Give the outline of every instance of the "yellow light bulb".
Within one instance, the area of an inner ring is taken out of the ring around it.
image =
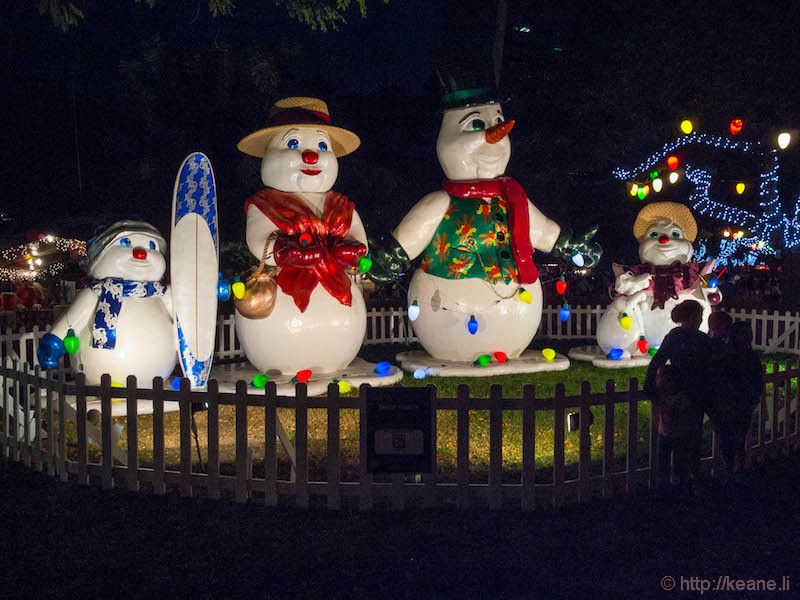
[[[551,348],[546,348],[541,351],[541,352],[546,361],[550,362],[551,361],[555,358],[556,354],[556,352]]]
[[[669,174],[669,182],[673,184],[674,184],[678,181],[679,177],[678,171],[674,171]]]
[[[778,145],[780,149],[786,149],[791,141],[791,134],[787,132],[783,132],[779,134],[777,139]]]
[[[739,181],[736,185],[736,191],[739,195],[743,194],[746,188],[745,183]]]
[[[686,119],[681,122],[680,127],[681,131],[685,134],[691,134],[693,130],[693,124],[690,120]]]
[[[637,195],[639,187],[638,184],[634,183],[635,184],[632,184],[629,191],[630,195],[634,197]]]

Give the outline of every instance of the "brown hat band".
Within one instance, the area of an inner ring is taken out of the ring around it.
[[[330,125],[331,121],[330,117],[327,113],[300,108],[293,108],[289,109],[280,109],[269,117],[268,127],[287,125],[307,124]]]

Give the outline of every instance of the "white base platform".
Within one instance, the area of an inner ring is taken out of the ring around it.
[[[614,369],[628,368],[649,365],[651,358],[648,354],[643,354],[639,353],[626,359],[614,360],[609,359],[597,345],[587,345],[572,348],[568,354],[570,359],[591,362],[595,367]]]
[[[473,362],[459,361],[445,361],[439,360],[422,351],[415,351],[399,353],[396,357],[403,369],[412,372],[418,369],[426,369],[429,376],[470,377],[489,377],[499,375],[553,371],[559,371],[568,369],[570,364],[569,359],[558,353],[552,361],[547,361],[538,350],[527,350],[517,358],[501,363],[494,360],[485,367],[473,366]]]
[[[393,364],[388,374],[384,376],[380,376],[374,372],[376,365],[357,357],[347,368],[337,372],[321,373],[313,373],[307,384],[307,391],[309,396],[324,395],[327,391],[327,386],[335,380],[344,380],[354,389],[365,383],[375,387],[391,386],[403,379],[403,371]],[[249,385],[253,378],[259,371],[249,363],[235,363],[237,364],[215,365],[212,369],[210,379],[217,379],[220,392],[235,393],[236,381],[245,380],[248,384],[248,393],[264,395],[264,390],[253,387]],[[278,395],[289,396],[295,396],[295,384],[290,382],[294,374],[281,374],[277,372],[267,372],[270,381],[276,383]]]

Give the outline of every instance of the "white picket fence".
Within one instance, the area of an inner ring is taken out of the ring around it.
[[[731,309],[727,312],[736,320],[750,321],[754,333],[754,349],[770,352],[777,351],[800,355],[800,313],[795,312],[773,313]],[[594,339],[596,332],[597,324],[605,309],[601,305],[572,307],[570,318],[562,323],[559,314],[560,307],[545,307],[537,336],[557,340]],[[374,308],[368,311],[364,345],[391,344],[409,344],[417,341],[406,309],[396,308]],[[3,357],[8,356],[22,363],[36,364],[35,358],[38,340],[46,331],[35,326],[30,332],[23,329],[15,332],[10,330],[0,334],[0,349]],[[237,361],[246,358],[236,335],[233,315],[218,318],[215,361]]]

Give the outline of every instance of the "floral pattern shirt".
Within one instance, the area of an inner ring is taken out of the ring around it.
[[[420,268],[429,274],[448,279],[480,278],[492,283],[510,283],[517,278],[517,269],[513,258],[508,226],[507,202],[500,196],[484,199],[451,196],[450,205],[435,233],[431,242],[423,252]]]

